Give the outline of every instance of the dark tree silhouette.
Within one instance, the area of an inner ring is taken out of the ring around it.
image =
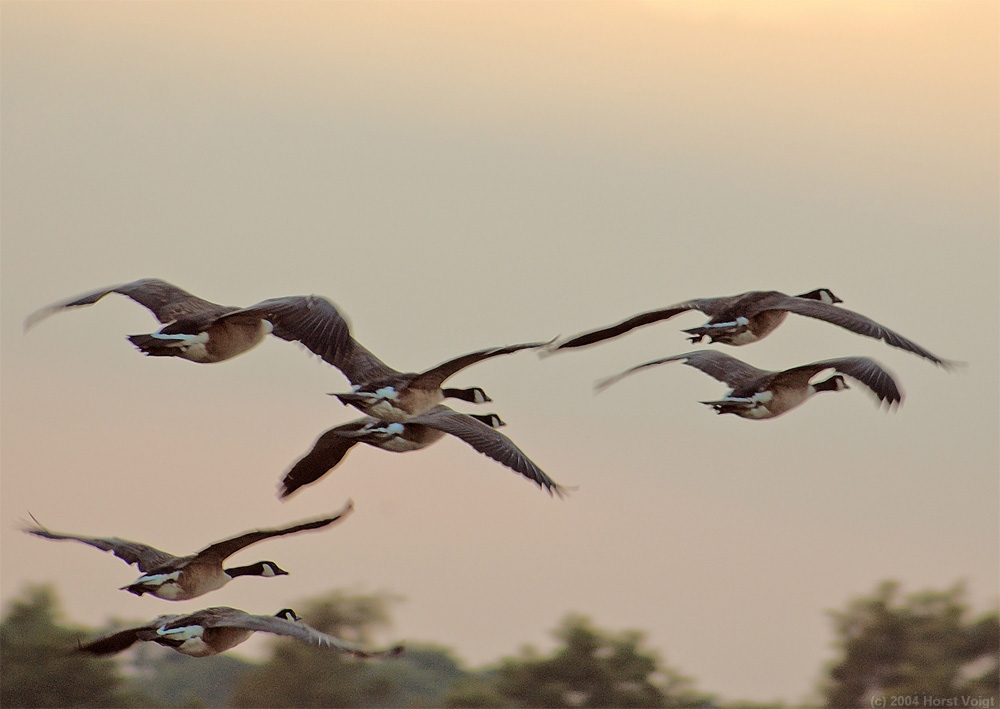
[[[970,701],[969,706],[998,706],[998,680],[1000,673],[1000,626],[997,613],[993,612],[968,620],[969,611],[964,601],[964,588],[960,583],[945,591],[924,591],[901,599],[897,582],[885,581],[870,595],[850,601],[846,610],[832,613],[841,655],[830,668],[823,689],[827,706],[833,708],[872,706],[873,699],[885,697],[888,706],[892,706],[890,697],[917,697],[921,706],[939,706],[934,701]],[[989,702],[990,697],[993,703],[975,704],[980,699]]]

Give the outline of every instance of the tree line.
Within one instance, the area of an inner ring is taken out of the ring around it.
[[[251,662],[231,653],[197,660],[146,642],[115,659],[97,658],[73,652],[79,639],[93,637],[98,631],[64,622],[55,592],[48,586],[31,586],[9,604],[0,623],[0,705],[7,707],[470,707],[736,707],[785,709],[789,705],[721,700],[696,688],[694,680],[662,661],[637,630],[614,632],[596,628],[585,615],[568,614],[553,632],[558,644],[552,652],[544,655],[529,647],[485,667],[469,669],[447,649],[429,642],[410,642],[403,656],[370,663],[279,638],[271,641],[269,658],[263,662]],[[971,617],[962,584],[903,596],[897,583],[885,581],[869,594],[851,600],[844,609],[830,612],[837,658],[819,670],[814,705],[835,708],[856,707],[965,706],[997,709],[1000,690],[1000,624],[997,611]],[[391,596],[333,591],[298,608],[306,622],[323,631],[367,643],[375,631],[390,625]]]

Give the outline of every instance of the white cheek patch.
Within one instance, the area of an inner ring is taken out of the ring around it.
[[[263,564],[263,570],[262,577],[272,577],[277,576],[277,574],[272,566],[268,564]]]
[[[829,305],[833,305],[834,303],[830,292],[824,289],[819,291],[820,298],[820,302]]]
[[[486,398],[481,391],[478,389],[474,391],[474,403],[479,404],[486,403],[487,399]]]

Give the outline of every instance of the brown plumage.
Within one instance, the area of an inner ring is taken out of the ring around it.
[[[864,316],[836,305],[842,301],[827,289],[819,289],[792,297],[776,291],[753,291],[733,296],[692,300],[637,315],[614,325],[586,332],[553,344],[546,349],[547,353],[590,345],[625,334],[633,329],[668,319],[690,310],[697,310],[711,317],[704,326],[685,330],[692,342],[699,342],[706,337],[715,342],[738,346],[758,341],[772,332],[792,313],[825,321],[864,336],[881,340],[892,346],[914,353],[946,368],[954,364],[937,356],[908,339]]]
[[[729,385],[733,389],[721,400],[702,402],[713,407],[719,413],[732,413],[744,418],[757,419],[774,418],[794,408],[819,391],[836,391],[848,388],[841,375],[847,375],[859,381],[871,390],[881,403],[885,402],[890,409],[902,401],[903,396],[892,376],[875,361],[865,357],[847,357],[824,360],[776,372],[759,369],[731,356],[715,350],[700,350],[654,360],[638,365],[597,383],[598,392],[628,376],[643,369],[674,361],[681,361]],[[814,384],[809,383],[813,376],[830,368],[839,374]]]
[[[503,424],[494,414],[475,417],[459,413],[443,405],[438,405],[427,412],[410,418],[405,422],[386,422],[373,417],[358,419],[336,427],[322,434],[308,453],[293,465],[282,479],[279,496],[284,498],[303,486],[314,482],[338,465],[355,444],[362,443],[393,452],[406,452],[427,447],[448,434],[459,438],[477,450],[534,482],[551,495],[564,496],[568,490],[555,482],[526,456],[509,438],[493,428]]]
[[[260,318],[270,322],[275,336],[286,340],[299,342],[312,352],[340,370],[354,386],[351,392],[335,395],[344,403],[354,406],[364,413],[386,421],[405,421],[410,417],[427,411],[447,398],[458,398],[474,403],[491,401],[481,389],[442,389],[441,385],[450,377],[459,371],[489,358],[544,346],[546,342],[524,343],[481,350],[456,357],[421,373],[404,373],[391,368],[353,338],[347,321],[328,299],[312,295],[269,299],[226,316]]]
[[[79,645],[77,651],[95,655],[106,655],[118,653],[141,641],[154,642],[193,657],[206,657],[221,653],[245,641],[254,632],[266,632],[299,640],[315,647],[340,651],[364,658],[398,654],[404,650],[401,644],[385,650],[370,651],[306,625],[291,609],[284,609],[273,616],[253,615],[232,607],[212,607],[189,614],[160,616],[146,624],[125,629]]]
[[[109,551],[127,563],[136,565],[144,574],[135,581],[122,589],[141,596],[146,593],[168,600],[185,600],[199,596],[221,587],[237,576],[250,575],[269,577],[288,574],[272,561],[261,561],[251,565],[224,569],[222,564],[228,557],[253,544],[270,538],[326,527],[343,518],[353,510],[353,504],[349,502],[338,514],[279,528],[251,531],[210,545],[199,552],[185,556],[176,556],[144,544],[114,537],[102,538],[53,532],[39,525],[24,527],[25,532],[47,539],[79,541],[104,551]]]
[[[132,282],[102,289],[39,309],[25,320],[26,331],[42,320],[61,310],[92,305],[110,293],[122,294],[149,309],[164,326],[154,333],[128,336],[129,341],[146,355],[177,357],[198,363],[213,363],[229,359],[249,350],[265,338],[271,329],[270,324],[259,317],[233,315],[239,308],[211,303],[160,279],[142,279]]]

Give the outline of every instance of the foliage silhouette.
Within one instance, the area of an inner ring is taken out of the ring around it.
[[[842,656],[830,666],[823,688],[827,706],[832,708],[866,706],[881,698],[891,707],[891,697],[916,698],[920,706],[948,706],[948,700],[959,706],[998,706],[1000,674],[1000,625],[996,611],[968,621],[969,610],[964,601],[965,589],[960,583],[945,591],[925,591],[901,598],[898,583],[886,580],[870,595],[852,600],[845,611],[831,612]],[[986,704],[963,703],[963,697],[972,702],[981,698]]]
[[[503,660],[493,681],[493,687],[499,695],[514,701],[516,706],[545,707],[695,707],[712,706],[711,697],[695,692],[689,679],[672,669],[661,666],[656,654],[642,649],[643,637],[641,633],[628,631],[615,635],[596,630],[586,617],[570,614],[554,633],[562,644],[550,657],[539,657],[529,650],[517,658]]]
[[[0,626],[0,704],[4,707],[143,707],[155,706],[149,697],[129,691],[113,660],[93,657],[73,652],[79,638],[93,634],[91,630],[64,626],[60,621],[60,613],[54,592],[49,586],[31,586],[17,599],[11,602]]]
[[[270,658],[262,663],[247,662],[234,653],[196,660],[145,643],[112,660],[73,653],[79,638],[93,636],[96,631],[63,624],[52,589],[35,585],[9,604],[0,626],[0,704],[4,707],[187,707],[210,706],[263,707],[615,707],[782,707],[782,703],[720,702],[696,690],[691,680],[664,664],[638,631],[610,632],[596,629],[585,616],[568,615],[554,631],[558,646],[546,656],[528,648],[491,666],[468,671],[445,647],[410,641],[402,657],[366,661],[315,649],[287,639],[272,640]],[[999,706],[1000,624],[996,611],[970,619],[961,583],[941,592],[930,590],[902,597],[897,583],[885,582],[870,595],[850,600],[845,610],[831,612],[840,656],[826,668],[821,691],[828,707],[867,707],[876,697],[909,696],[936,700],[968,698],[970,706]],[[295,606],[310,625],[353,641],[374,645],[372,635],[389,625],[392,595],[337,592]]]

